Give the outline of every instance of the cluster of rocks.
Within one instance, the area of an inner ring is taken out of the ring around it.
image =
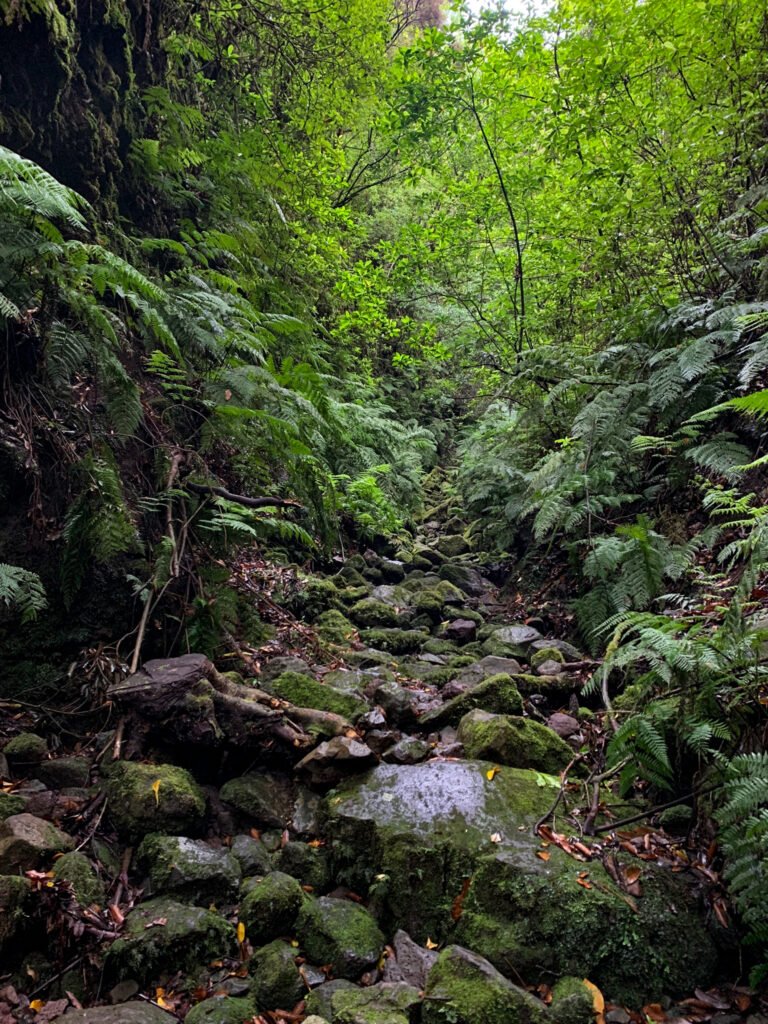
[[[295,657],[275,657],[254,681],[217,672],[201,656],[154,663],[112,691],[144,756],[93,769],[85,757],[50,757],[44,739],[27,733],[6,744],[0,772],[16,784],[0,801],[0,951],[22,979],[43,935],[35,916],[36,884],[25,872],[49,872],[82,907],[104,908],[121,870],[122,850],[132,848],[131,883],[142,895],[101,955],[102,990],[120,1005],[65,1012],[66,1021],[149,1024],[168,1014],[134,996],[159,984],[206,994],[185,1016],[189,1023],[233,1024],[305,1001],[308,1024],[545,1024],[583,1024],[593,1018],[592,995],[579,979],[588,978],[617,1004],[638,1005],[706,983],[715,971],[717,951],[699,915],[696,896],[683,877],[644,866],[642,899],[628,900],[597,861],[584,865],[552,846],[544,851],[533,827],[553,801],[553,777],[572,760],[591,712],[579,703],[579,651],[525,623],[503,622],[493,586],[467,558],[463,537],[447,537],[386,558],[370,552],[347,560],[333,577],[309,579],[295,607],[324,640],[329,657],[320,665]],[[74,821],[97,800],[102,822],[81,852],[60,824]],[[92,1002],[95,994],[65,971],[58,989]],[[553,988],[550,1007],[519,986],[520,979]]]

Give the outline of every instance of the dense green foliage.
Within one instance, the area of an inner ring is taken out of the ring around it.
[[[533,565],[547,558],[565,573],[580,640],[603,662],[597,677],[616,727],[608,754],[627,790],[639,780],[682,793],[706,772],[721,772],[723,837],[734,895],[755,938],[765,935],[765,917],[743,865],[764,855],[768,801],[764,756],[766,690],[761,609],[768,552],[764,420],[768,410],[768,19],[762,5],[728,0],[559,0],[545,16],[525,19],[397,0],[341,0],[318,9],[290,0],[265,7],[208,0],[150,22],[130,4],[100,7],[87,23],[53,2],[2,4],[5,32],[48,41],[50,108],[43,119],[39,96],[0,109],[0,175],[1,459],[5,512],[0,539],[0,613],[10,625],[70,614],[98,578],[133,602],[119,656],[134,664],[146,648],[223,650],[234,633],[258,635],[260,625],[230,583],[224,556],[247,546],[302,562],[406,531],[421,509],[423,475],[439,462],[455,465],[456,481],[442,507],[464,515],[473,548]],[[119,34],[124,74],[99,40]],[[77,156],[86,134],[94,171]]]

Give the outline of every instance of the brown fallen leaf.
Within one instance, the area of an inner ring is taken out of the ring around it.
[[[644,1005],[643,1009],[643,1013],[651,1020],[660,1024],[664,1024],[666,1021],[666,1014],[661,1004],[655,1003]]]
[[[463,881],[461,890],[453,902],[451,910],[451,916],[454,922],[458,921],[461,917],[463,912],[463,905],[471,884],[471,878],[467,877]]]
[[[145,931],[153,927],[159,927],[167,925],[167,918],[163,917],[159,917],[145,925]]]
[[[596,1024],[605,1024],[605,999],[600,989],[587,979],[583,979],[583,983],[592,994],[594,1012]]]
[[[536,852],[536,856],[540,859],[544,861],[548,861],[551,857],[551,853],[547,850],[540,850]]]
[[[696,988],[694,991],[696,998],[709,1007],[720,1010],[727,1010],[731,1008],[731,1000],[724,998],[721,993],[715,990],[706,991]]]

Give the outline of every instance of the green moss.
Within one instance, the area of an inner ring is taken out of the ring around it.
[[[213,996],[194,1006],[185,1017],[186,1024],[240,1024],[244,1021],[250,1020],[257,1015],[257,1008],[255,1000],[251,997]]]
[[[348,719],[353,720],[368,710],[367,705],[357,697],[341,691],[301,673],[286,671],[270,683],[270,690],[277,696],[297,706],[331,712]]]
[[[25,765],[38,764],[46,757],[48,750],[46,740],[34,733],[22,732],[8,742],[2,750],[12,765]]]
[[[366,598],[355,603],[349,610],[349,616],[357,624],[364,627],[395,627],[400,625],[400,616],[394,606],[373,598]]]
[[[504,972],[512,964],[532,984],[556,974],[590,978],[612,1002],[632,1007],[660,999],[664,994],[679,995],[712,977],[717,961],[715,949],[696,911],[694,900],[681,877],[647,867],[642,878],[643,892],[634,911],[598,862],[588,865],[590,890],[578,884],[579,871],[584,867],[555,849],[546,863],[536,862],[532,851],[505,850],[481,860],[475,872],[457,931],[457,940],[484,955]]]
[[[522,989],[517,988],[498,972],[468,951],[455,946],[450,946],[441,952],[428,977],[422,1015],[422,1024],[543,1024],[549,1019],[545,1006]]]
[[[342,607],[339,591],[332,580],[318,577],[311,577],[306,582],[304,587],[295,600],[294,605],[297,611],[310,621],[314,621],[320,614],[330,609],[338,609]]]
[[[0,952],[15,937],[25,917],[24,910],[24,904],[30,890],[28,881],[24,878],[13,875],[0,875]]]
[[[307,843],[291,841],[287,843],[278,853],[276,859],[276,867],[305,885],[311,886],[316,893],[324,890],[331,884],[331,873],[327,848],[311,846]]]
[[[593,995],[580,978],[567,976],[558,980],[553,987],[551,1009],[557,1024],[590,1024],[595,1018]]]
[[[492,655],[502,657],[508,657],[527,660],[525,649],[519,645],[505,642],[495,636],[492,632],[490,636],[482,640],[482,653],[485,655]]]
[[[280,871],[273,871],[254,885],[243,901],[240,910],[240,918],[246,926],[246,933],[252,945],[260,945],[278,937],[292,934],[297,916],[305,900],[305,896],[300,884],[296,879]]]
[[[421,1001],[420,993],[413,986],[402,983],[381,983],[362,988],[340,989],[331,996],[332,1018],[335,1024],[409,1024],[413,1013],[418,1013]]]
[[[206,807],[204,794],[187,770],[173,766],[120,761],[110,767],[106,781],[109,815],[116,828],[127,838],[135,840],[150,832],[177,834],[199,832],[202,828]]]
[[[495,715],[476,709],[464,716],[459,725],[457,737],[464,746],[467,757],[496,761],[501,764],[519,768],[530,768],[555,775],[573,759],[573,749],[551,729],[541,723],[521,717],[505,715]]]
[[[513,677],[503,672],[488,677],[475,686],[447,702],[438,709],[423,716],[419,721],[422,729],[433,728],[447,724],[457,725],[465,714],[476,708],[500,714],[518,715],[522,712],[522,699]]]
[[[150,835],[145,838],[137,852],[137,861],[148,871],[151,890],[154,894],[172,894],[178,899],[197,903],[204,906],[224,902],[235,897],[241,880],[241,870],[236,858],[226,850],[216,849],[203,842],[181,837],[158,835]]]
[[[249,968],[253,981],[252,992],[259,1010],[291,1009],[301,998],[305,991],[305,986],[295,962],[297,952],[288,942],[274,941],[255,952],[250,962]]]
[[[75,851],[63,855],[54,862],[53,872],[56,880],[69,882],[76,898],[82,907],[86,907],[92,904],[103,906],[105,902],[105,893],[104,886],[91,863],[85,855]]]
[[[421,649],[428,637],[425,633],[419,631],[390,628],[377,628],[361,630],[361,638],[365,643],[374,648],[379,648],[394,654],[406,654],[415,652]]]
[[[108,979],[134,978],[142,984],[179,971],[193,973],[200,972],[210,961],[232,955],[236,945],[234,928],[223,918],[212,912],[164,898],[159,898],[140,904],[127,916],[123,934],[108,950],[105,961],[105,972]]]
[[[336,609],[329,609],[317,617],[314,624],[316,630],[321,639],[329,643],[338,644],[344,644],[354,637],[356,630],[353,624],[343,613]]]
[[[306,902],[300,913],[296,925],[298,938],[309,958],[317,964],[330,964],[336,976],[351,979],[357,978],[364,970],[377,962],[384,945],[384,937],[370,913],[362,907],[350,901],[328,897]]]
[[[541,648],[532,652],[530,656],[530,662],[531,668],[535,669],[540,665],[547,661],[554,661],[560,664],[564,664],[565,660],[562,652],[556,648]]]
[[[0,792],[0,821],[3,821],[10,816],[23,813],[25,806],[25,802],[23,798],[14,795],[10,793]]]
[[[343,603],[348,606],[353,604],[365,598],[369,594],[371,587],[367,584],[359,586],[339,588],[338,595]]]

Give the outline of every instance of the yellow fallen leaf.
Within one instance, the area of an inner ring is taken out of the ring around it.
[[[30,1002],[29,1007],[31,1009],[35,1012],[39,1012],[43,1008],[45,1004],[43,1000],[39,999],[35,999]]]
[[[237,926],[237,941],[241,944],[245,941],[246,931],[244,922],[239,922]]]
[[[550,852],[546,850],[540,850],[536,852],[536,857],[544,861],[548,861],[551,856]]]
[[[156,803],[159,807],[159,791],[161,784],[161,779],[157,779],[152,785],[151,787],[155,797]]]
[[[500,772],[500,768],[498,766],[494,766],[486,772],[486,776],[489,781],[492,781],[496,775]]]
[[[294,939],[295,940],[291,940],[290,944],[292,948],[297,948],[299,947],[299,943],[298,941]]]
[[[596,1024],[605,1024],[605,1018],[604,1014],[605,1008],[605,999],[600,989],[587,979],[583,979],[583,983],[592,994]]]
[[[430,937],[428,937],[425,944],[427,949],[432,950],[436,949],[438,947],[438,943],[433,942]]]

